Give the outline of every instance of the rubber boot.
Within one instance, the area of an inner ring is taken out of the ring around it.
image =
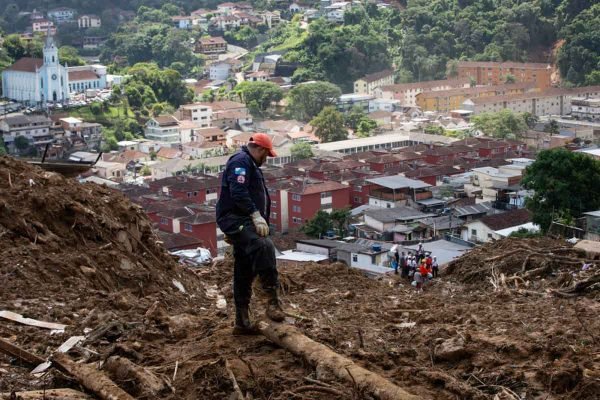
[[[235,326],[233,330],[233,335],[256,335],[260,333],[256,325],[251,323],[249,316],[249,312],[247,304],[242,306],[236,306],[236,317]]]
[[[278,297],[277,290],[275,289],[267,290],[268,300],[266,311],[266,316],[273,321],[277,322],[281,322],[285,320],[285,315],[281,307]]]

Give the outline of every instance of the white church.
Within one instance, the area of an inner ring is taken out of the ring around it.
[[[64,103],[68,101],[71,93],[83,92],[88,89],[104,89],[106,85],[106,67],[101,65],[92,65],[77,67],[71,67],[59,64],[58,49],[52,36],[48,33],[43,51],[43,59],[25,57],[20,59],[2,72],[2,93],[3,97],[31,105],[42,105],[48,103]]]

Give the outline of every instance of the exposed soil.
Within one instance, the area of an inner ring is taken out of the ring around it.
[[[228,366],[243,392],[255,399],[371,399],[323,369],[316,369],[261,336],[243,337],[230,335],[233,319],[230,258],[193,272],[177,264],[157,241],[143,212],[118,193],[92,184],[82,185],[7,158],[0,158],[0,277],[0,309],[21,313],[28,317],[69,325],[63,334],[2,320],[0,336],[39,356],[48,358],[69,336],[86,334],[87,340],[67,353],[72,359],[94,365],[135,398],[194,399],[229,399],[234,392]],[[597,284],[574,291],[575,284],[597,275],[598,265],[582,272],[580,260],[586,258],[562,241],[509,239],[478,248],[454,262],[420,295],[408,283],[390,275],[376,280],[339,264],[280,265],[284,308],[303,318],[287,319],[307,335],[424,399],[600,399],[600,328]],[[30,375],[31,368],[0,353],[0,392],[68,387],[85,391],[74,379],[51,368],[43,378]],[[139,365],[169,384],[155,395],[103,361],[117,355]],[[253,303],[254,318],[262,318],[262,299],[258,288]],[[217,307],[221,295],[228,301],[225,309]],[[185,294],[175,287],[174,280],[183,286]]]

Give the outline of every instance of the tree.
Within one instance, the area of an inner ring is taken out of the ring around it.
[[[424,133],[428,134],[437,135],[444,135],[445,130],[444,129],[442,126],[438,125],[429,125],[424,128]]]
[[[301,231],[312,237],[321,238],[326,235],[328,231],[332,230],[333,226],[330,214],[322,210],[319,210],[316,215],[302,226]]]
[[[98,102],[92,102],[89,107],[91,112],[95,115],[97,116],[101,114],[102,114],[102,105]]]
[[[524,113],[515,113],[507,109],[505,109],[499,112],[493,112],[483,113],[472,117],[471,121],[476,129],[481,131],[485,134],[498,138],[514,138],[518,136],[529,128],[526,120],[528,116]]]
[[[236,86],[234,90],[243,102],[249,107],[252,102],[257,112],[262,115],[270,107],[271,103],[280,101],[283,97],[283,90],[277,85],[270,82],[254,82],[244,81]]]
[[[152,175],[152,173],[148,165],[144,165],[140,171],[141,175],[144,176],[148,176]]]
[[[157,159],[157,152],[155,151],[150,151],[149,155],[151,160],[154,161]]]
[[[29,146],[30,144],[28,139],[24,136],[20,135],[15,138],[14,143],[15,147],[20,151],[22,151],[26,150]]]
[[[516,83],[516,78],[515,76],[511,74],[506,74],[504,78],[504,83],[507,84],[512,84]]]
[[[541,151],[535,162],[526,168],[523,180],[524,187],[535,193],[526,200],[526,206],[533,214],[533,221],[539,225],[545,233],[550,227],[552,220],[560,216],[568,218],[580,218],[584,212],[600,209],[600,191],[595,188],[600,188],[600,162],[585,154],[572,152],[561,148]]]
[[[345,125],[349,128],[353,130],[357,130],[359,125],[360,121],[367,117],[366,114],[361,106],[355,105],[344,115]]]
[[[312,119],[324,109],[324,107],[334,105],[341,94],[341,90],[335,85],[328,82],[316,82],[297,85],[289,92],[288,99],[288,112],[296,118],[305,121]]]
[[[344,208],[342,209],[335,209],[331,212],[330,217],[333,225],[337,231],[340,236],[342,237],[346,236],[347,232],[348,223],[350,219],[350,208]]]
[[[296,159],[303,159],[312,158],[314,155],[310,143],[304,142],[300,142],[293,145],[290,150],[291,152],[291,156]]]
[[[80,66],[85,65],[85,61],[79,56],[77,49],[71,46],[61,46],[58,53],[59,59],[61,64],[68,64],[68,66]]]
[[[358,137],[364,138],[365,137],[369,137],[374,129],[377,127],[377,122],[367,117],[365,117],[359,121],[358,127],[356,132]]]
[[[546,132],[550,133],[554,135],[559,134],[560,130],[560,128],[556,120],[553,119],[549,121],[549,123],[544,126],[544,132]]]
[[[323,109],[310,123],[316,130],[315,134],[325,143],[347,139],[348,134],[344,126],[343,115],[331,106],[323,108]]]

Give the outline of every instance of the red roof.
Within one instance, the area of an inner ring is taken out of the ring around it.
[[[319,182],[303,184],[302,182],[299,182],[297,186],[289,190],[289,192],[294,193],[305,195],[327,192],[349,188],[349,186],[333,181],[319,181]]]
[[[15,63],[6,69],[7,70],[26,72],[34,72],[38,69],[43,66],[43,59],[37,58],[24,57],[15,62]]]
[[[99,79],[98,75],[92,71],[88,70],[85,70],[81,71],[69,71],[68,73],[69,77],[69,81],[73,82],[74,81],[94,80]]]

